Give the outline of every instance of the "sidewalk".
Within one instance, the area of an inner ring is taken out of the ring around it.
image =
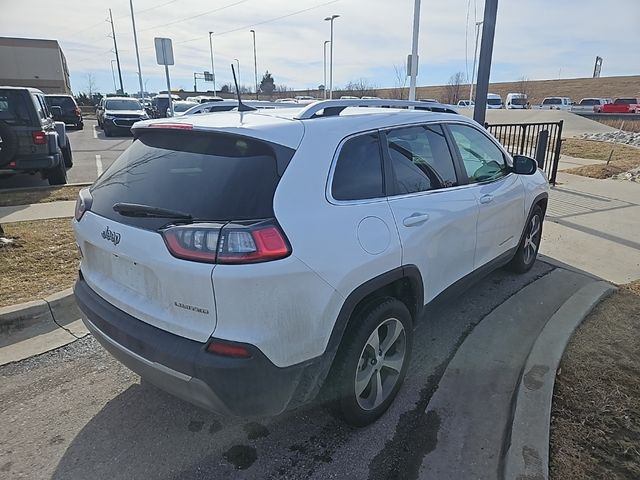
[[[58,201],[56,202],[42,203],[5,207],[0,207],[0,223],[6,223],[44,219],[56,218],[73,217],[76,201]]]
[[[558,172],[558,184],[551,191],[540,252],[559,261],[617,284],[625,283],[640,278],[640,184],[618,180],[600,180]]]

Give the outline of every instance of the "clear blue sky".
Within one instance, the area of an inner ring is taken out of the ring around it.
[[[210,70],[208,31],[214,31],[215,67],[219,86],[230,81],[230,63],[237,57],[240,61],[241,84],[253,84],[253,50],[250,29],[256,29],[259,77],[266,70],[272,72],[276,82],[294,88],[314,88],[323,81],[323,41],[329,38],[329,23],[322,19],[331,14],[342,15],[335,22],[334,81],[336,88],[360,77],[379,87],[393,86],[396,82],[394,65],[403,65],[411,48],[413,0],[165,0],[134,0],[143,75],[149,92],[164,89],[164,72],[155,62],[152,38],[159,36],[173,38],[176,64],[171,70],[173,88],[192,89],[194,71]],[[640,59],[640,0],[500,0],[491,81],[510,81],[525,76],[532,79],[587,77],[591,75],[596,54],[604,58],[603,75],[630,75],[639,73]],[[42,7],[51,3],[41,0],[1,0],[0,31],[5,36],[58,39],[68,60],[74,92],[87,90],[87,73],[94,73],[98,91],[113,91],[110,61],[114,58],[107,10],[112,7],[121,59],[125,89],[131,93],[138,90],[133,39],[128,0],[66,0],[56,3],[56,8]],[[482,19],[484,4],[483,0],[423,0],[421,14],[419,85],[444,84],[455,71],[470,72],[473,64],[474,21]]]

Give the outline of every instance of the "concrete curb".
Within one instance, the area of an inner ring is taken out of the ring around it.
[[[54,189],[59,187],[53,187],[48,185],[46,186],[38,186],[26,187],[8,188],[0,189],[0,192],[5,193],[27,192],[32,191],[38,191]],[[87,186],[93,185],[93,182],[78,182],[76,183],[68,183],[60,187]],[[50,202],[42,202],[45,203],[52,203]]]
[[[549,452],[550,420],[555,377],[564,351],[574,331],[598,303],[616,289],[612,284],[602,281],[587,284],[581,288],[567,300],[549,320],[536,340],[527,358],[519,384],[515,394],[515,407],[511,431],[510,444],[504,458],[504,479],[525,479],[545,480],[549,478]]]
[[[65,345],[85,336],[88,332],[81,321],[81,313],[76,304],[72,289],[70,288],[48,296],[43,299],[7,307],[0,308],[0,365],[24,359]]]

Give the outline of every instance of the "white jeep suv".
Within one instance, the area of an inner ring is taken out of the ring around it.
[[[272,415],[312,400],[325,384],[349,423],[363,425],[374,421],[388,408],[403,381],[411,353],[413,327],[423,307],[440,295],[504,264],[521,273],[532,267],[538,250],[548,194],[548,182],[532,158],[511,156],[483,127],[441,105],[383,100],[335,100],[317,102],[303,108],[219,113],[137,123],[133,129],[135,141],[91,187],[80,192],[74,224],[82,259],[75,294],[89,330],[108,351],[142,377],[177,396],[216,412],[245,416]]]

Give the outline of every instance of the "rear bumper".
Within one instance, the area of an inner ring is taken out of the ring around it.
[[[306,363],[283,368],[277,367],[254,346],[242,344],[252,352],[252,359],[236,359],[219,356],[206,351],[207,343],[202,343],[172,334],[141,321],[116,308],[101,297],[80,277],[73,288],[77,303],[86,316],[83,321],[99,343],[117,359],[126,366],[160,388],[180,398],[214,412],[225,415],[250,416],[277,415],[285,410],[310,400],[320,388],[315,382],[323,367],[322,357]]]
[[[60,156],[56,154],[57,155],[45,155],[30,157],[17,157],[14,162],[10,162],[7,166],[0,167],[0,172],[5,173],[12,173],[45,170],[50,169],[58,165],[61,160]]]

